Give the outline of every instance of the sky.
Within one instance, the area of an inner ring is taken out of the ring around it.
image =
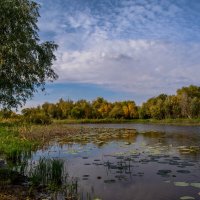
[[[55,72],[59,75],[59,79],[47,85],[45,94],[40,92],[31,100],[27,102],[26,106],[34,106],[46,102],[56,102],[60,98],[76,100],[81,99],[91,100],[101,96],[110,101],[126,100],[128,99],[133,100],[139,105],[148,99],[161,93],[174,94],[178,88],[192,84],[199,85],[200,76],[200,0],[47,0],[35,0],[41,5],[40,12],[41,17],[38,22],[39,32],[41,41],[51,40],[59,45],[56,55],[57,59],[53,66]]]

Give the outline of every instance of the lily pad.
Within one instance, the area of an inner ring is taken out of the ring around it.
[[[113,183],[117,182],[113,179],[109,179],[111,180],[104,180],[104,183]]]
[[[197,188],[200,188],[200,183],[191,183],[190,185]]]
[[[182,200],[192,200],[196,198],[189,196],[188,196],[184,196],[179,198]]]
[[[166,183],[170,183],[172,181],[168,180],[163,181]]]
[[[174,182],[175,187],[176,186],[183,187],[189,186],[189,183],[185,182]]]
[[[191,172],[188,170],[177,170],[178,173],[182,173],[187,174]]]
[[[163,176],[168,176],[169,174],[170,173],[173,171],[169,170],[158,170],[157,174]]]

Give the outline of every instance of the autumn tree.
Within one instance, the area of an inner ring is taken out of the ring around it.
[[[92,101],[92,106],[94,109],[95,118],[102,118],[103,117],[102,114],[103,108],[102,110],[103,104],[105,104],[107,101],[102,97],[97,97],[96,99]]]
[[[124,118],[128,119],[132,119],[137,118],[139,117],[138,110],[138,109],[134,101],[126,101],[122,102],[122,107],[124,114]]]
[[[164,103],[165,118],[180,118],[181,116],[181,109],[179,99],[176,95],[171,95],[167,97]]]
[[[177,95],[179,99],[180,103],[182,117],[190,118],[193,117],[194,113],[195,112],[199,110],[197,108],[198,106],[194,104],[199,104],[197,103],[200,98],[200,87],[192,85],[191,85],[187,87],[182,87],[182,88],[177,90]],[[200,113],[196,113],[197,116]],[[198,110],[193,110],[196,109]]]
[[[109,117],[118,119],[123,118],[124,118],[124,113],[122,105],[120,102],[115,102],[112,109],[109,114]]]

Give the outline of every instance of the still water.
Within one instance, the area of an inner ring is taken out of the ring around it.
[[[76,140],[72,140],[67,144],[60,141],[56,142],[44,150],[39,150],[33,155],[32,160],[36,161],[41,157],[59,159],[63,160],[65,169],[69,176],[78,180],[78,184],[80,199],[125,200],[167,200],[190,199],[200,199],[200,126],[181,126],[159,125],[135,124],[89,124],[81,125],[85,128],[89,127],[87,136],[82,139],[81,136]],[[120,134],[128,136],[126,137],[121,137]],[[120,137],[115,137],[115,133]]]

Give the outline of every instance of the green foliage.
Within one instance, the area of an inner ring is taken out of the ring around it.
[[[64,173],[64,167],[63,169],[64,164],[62,160],[58,160],[54,159],[53,160],[49,159],[41,158],[40,159],[37,166],[30,169],[30,178],[33,185],[38,185],[40,184],[44,186],[48,186],[50,187],[55,186],[59,186],[63,183],[64,179],[63,177],[65,177],[63,173]]]
[[[45,114],[45,112],[38,107],[39,108],[27,108],[22,110],[22,114],[23,112],[25,122],[30,123],[36,124],[47,125],[52,123],[52,121],[49,115]]]
[[[36,92],[38,87],[44,88],[46,80],[54,81],[57,77],[52,68],[53,61],[56,59],[54,53],[57,47],[57,45],[49,41],[41,43],[38,34],[38,30],[37,23],[39,15],[39,6],[36,2],[29,0],[1,0],[0,3],[0,64],[0,104],[4,107],[12,108],[11,107],[16,108],[21,105]]]
[[[125,119],[129,120],[134,119],[155,119],[160,120],[164,119],[191,118],[200,118],[200,91],[199,87],[195,86],[191,86],[187,87],[183,87],[182,89],[177,90],[177,95],[172,95],[160,94],[159,96],[150,98],[139,107],[137,107],[134,101],[127,101],[109,102],[104,99],[100,97],[91,102],[84,100],[80,100],[76,102],[69,100],[65,101],[61,98],[58,103],[54,104],[45,102],[41,107],[25,109],[22,112],[25,118],[28,118],[30,122],[44,124],[48,124],[48,120],[52,119],[69,119],[67,120],[75,119],[79,120],[84,119],[101,119],[105,119],[109,122],[109,119]]]
[[[198,118],[200,115],[200,87],[192,85],[188,87],[184,87],[178,90],[177,91],[177,95],[173,95],[169,96],[162,94],[156,97],[153,97],[143,104],[139,110],[139,114],[141,119],[146,118],[162,119],[171,118]]]
[[[22,161],[24,157],[28,156],[30,154],[31,150],[36,144],[35,142],[31,142],[20,138],[17,126],[14,124],[10,127],[1,123],[0,124],[0,153],[4,154],[8,160],[9,160],[14,163],[18,163]]]
[[[123,118],[124,114],[122,106],[120,103],[115,103],[114,107],[112,109],[109,114],[109,117],[117,119]]]
[[[80,119],[83,118],[84,113],[83,109],[77,106],[76,106],[72,108],[71,113],[71,117],[76,119]]]
[[[15,117],[17,116],[14,112],[8,109],[4,108],[5,109],[0,110],[0,118],[4,118],[5,119]]]

